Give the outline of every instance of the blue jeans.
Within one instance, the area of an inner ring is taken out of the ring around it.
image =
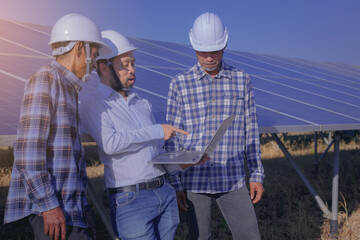
[[[174,189],[169,183],[165,182],[163,186],[152,190],[137,190],[133,192],[115,193],[109,193],[109,199],[113,229],[116,235],[123,240],[130,239],[137,239],[141,240],[152,239],[170,240],[174,239],[177,226],[179,223],[179,217],[176,194]]]

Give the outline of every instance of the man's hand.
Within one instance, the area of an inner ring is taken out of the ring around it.
[[[66,240],[66,220],[62,210],[60,207],[58,207],[51,210],[44,212],[43,211],[44,230],[44,234],[49,236],[50,239],[58,240],[61,233],[61,240]]]
[[[178,191],[180,192],[176,192],[178,206],[180,211],[182,212],[186,212],[188,211],[188,207],[186,197],[186,195],[184,191]]]
[[[207,154],[205,154],[204,157],[202,157],[198,163],[192,164],[179,164],[179,166],[183,169],[184,169],[197,165],[201,165],[210,160],[210,156],[209,158]]]
[[[164,132],[164,140],[167,140],[171,138],[172,137],[176,136],[176,132],[186,135],[189,135],[189,133],[183,130],[179,129],[167,124],[161,124],[162,127]]]
[[[264,192],[264,189],[262,184],[258,182],[250,182],[250,196],[252,200],[253,205],[254,204],[260,201]]]

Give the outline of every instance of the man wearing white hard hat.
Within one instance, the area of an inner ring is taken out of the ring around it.
[[[233,67],[224,62],[223,56],[228,40],[228,30],[217,15],[207,12],[197,17],[189,34],[190,41],[197,57],[198,62],[187,71],[176,76],[170,83],[167,106],[167,119],[168,123],[193,134],[188,136],[176,136],[167,142],[166,146],[167,150],[178,150],[185,147],[191,150],[203,150],[208,143],[223,120],[232,115],[237,115],[213,154],[209,156],[211,160],[202,165],[191,167],[185,172],[181,172],[173,176],[171,182],[177,191],[178,203],[180,210],[187,212],[186,217],[189,229],[189,239],[211,239],[211,202],[215,199],[232,233],[233,239],[260,239],[259,231],[253,204],[260,200],[264,191],[262,184],[264,172],[260,157],[260,144],[253,90],[249,76],[244,72]],[[250,195],[245,184],[245,160],[248,166],[250,181]]]
[[[87,81],[94,66],[99,49],[106,52],[111,52],[110,48],[102,42],[101,33],[96,24],[87,17],[77,14],[69,14],[60,18],[53,27],[49,44],[52,48],[52,55],[57,59],[46,66],[42,67],[32,75],[26,84],[16,139],[14,145],[14,163],[6,205],[4,222],[29,223],[36,239],[92,239],[88,226],[86,215],[87,202],[85,196],[87,184],[86,167],[84,156],[79,134],[78,93],[81,89],[81,80]]]
[[[135,83],[135,59],[133,53],[136,49],[124,36],[113,30],[102,31],[103,40],[113,49],[111,54],[102,54],[100,49],[100,55],[97,59],[97,71],[101,81],[96,90],[85,96],[80,105],[80,115],[84,128],[97,143],[100,159],[104,165],[104,174],[106,186],[109,192],[109,201],[111,213],[111,218],[115,234],[123,240],[130,239],[174,239],[176,230],[179,220],[176,196],[174,189],[168,182],[165,170],[172,171],[182,170],[179,166],[171,165],[167,166],[155,165],[149,161],[161,152],[164,141],[174,136],[176,132],[183,134],[189,133],[165,124],[156,124],[154,118],[151,105],[147,100],[140,97],[132,88]]]

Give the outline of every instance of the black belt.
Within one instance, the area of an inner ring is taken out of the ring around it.
[[[146,182],[139,183],[134,185],[130,185],[116,188],[108,188],[110,194],[111,193],[115,194],[118,193],[129,192],[136,191],[138,184],[139,190],[152,190],[160,187],[164,184],[165,180],[165,179],[164,175],[157,177],[146,181]]]

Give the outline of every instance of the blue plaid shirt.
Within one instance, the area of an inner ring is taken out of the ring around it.
[[[87,205],[85,194],[87,184],[86,167],[83,155],[83,151],[79,136],[78,127],[79,123],[77,101],[80,81],[71,71],[54,61],[48,66],[42,67],[30,78],[25,87],[17,135],[14,145],[14,162],[6,205],[4,222],[8,223],[25,217],[31,214],[36,214],[41,216],[43,212],[60,206],[64,212],[67,224],[82,227],[88,227],[83,214],[83,206]]]
[[[250,174],[250,182],[262,182],[264,175],[263,167],[261,162],[260,145],[256,111],[252,84],[247,74],[222,62],[221,70],[214,78],[206,73],[198,63],[186,72],[177,76],[171,81],[168,95],[167,110],[167,120],[169,124],[189,132],[189,136],[179,135],[166,142],[166,150],[203,150],[209,142],[222,121],[229,116],[236,114],[237,116],[212,155],[210,156],[211,160],[202,165],[192,167],[185,171],[172,176],[172,183],[177,191],[185,190],[200,193],[213,193],[226,192],[238,189],[245,184],[245,174],[244,161],[246,160]]]

